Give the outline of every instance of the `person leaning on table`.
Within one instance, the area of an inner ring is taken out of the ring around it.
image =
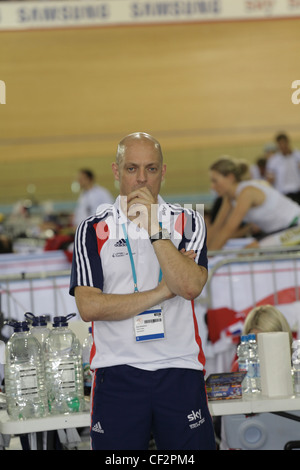
[[[91,353],[91,368],[95,371],[91,395],[91,441],[93,449],[147,449],[152,431],[158,449],[173,450],[215,449],[214,431],[207,403],[204,379],[205,361],[193,301],[201,292],[207,280],[206,231],[203,219],[198,212],[165,203],[158,193],[166,171],[160,145],[152,136],[144,133],[135,133],[125,137],[118,146],[116,162],[112,166],[114,176],[120,187],[120,195],[112,205],[100,206],[95,217],[90,217],[77,228],[75,243],[70,288],[70,292],[75,298],[82,320],[92,322],[94,342]]]
[[[267,304],[268,305],[263,305],[253,308],[246,317],[243,329],[243,334],[247,335],[251,333],[257,335],[258,333],[277,332],[287,332],[289,335],[290,346],[292,347],[293,338],[291,330],[289,325],[284,315],[275,307],[271,305]]]
[[[271,332],[287,332],[289,336],[290,347],[292,348],[292,344],[293,340],[292,333],[289,325],[284,315],[275,307],[268,304],[255,307],[249,312],[246,318],[244,323],[242,335],[255,334]],[[236,359],[233,364],[232,371],[238,371],[238,364]]]
[[[288,237],[300,224],[300,205],[282,194],[265,181],[250,179],[249,166],[247,162],[229,157],[222,157],[210,166],[210,177],[212,189],[222,198],[222,203],[214,221],[208,229],[208,240],[207,245],[209,250],[220,250],[230,238],[234,238],[242,222],[246,222],[250,226],[260,231],[260,246],[281,244],[281,240]],[[300,236],[298,228],[298,241]]]
[[[252,309],[247,316],[244,325],[242,335],[255,334],[273,332],[287,332],[289,335],[290,346],[292,347],[292,343],[293,341],[291,329],[284,315],[274,306],[268,304],[259,306]],[[220,435],[220,450],[226,450],[228,447],[224,423],[228,420],[231,422],[231,417],[224,416],[220,419],[215,419],[215,425],[216,429],[221,428]],[[234,372],[238,371],[238,363],[235,359],[231,371]],[[247,419],[245,416],[245,423]]]

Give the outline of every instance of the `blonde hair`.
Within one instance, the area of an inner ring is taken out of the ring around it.
[[[218,160],[211,165],[210,170],[215,171],[225,176],[230,175],[228,174],[233,174],[237,182],[250,179],[251,175],[250,174],[250,168],[248,162],[244,160],[239,159],[235,159],[227,156],[223,156]]]
[[[290,344],[292,347],[292,340],[293,342],[292,333],[290,327],[286,319],[282,313],[278,309],[271,305],[264,305],[253,308],[246,317],[243,330],[243,334],[247,335],[253,330],[258,330],[263,333],[268,332],[278,332],[276,331],[287,332],[289,335]]]

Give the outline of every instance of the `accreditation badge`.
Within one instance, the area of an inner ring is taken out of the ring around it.
[[[153,340],[164,339],[165,335],[164,329],[164,325],[162,308],[157,306],[145,311],[134,317],[134,329],[136,341],[140,342]]]

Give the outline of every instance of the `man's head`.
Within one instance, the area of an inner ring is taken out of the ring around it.
[[[78,181],[82,190],[87,190],[91,188],[94,184],[95,182],[95,178],[94,174],[91,170],[87,169],[80,169],[78,172]]]
[[[161,183],[164,178],[166,167],[163,163],[163,158],[160,145],[158,141],[148,134],[139,132],[124,137],[119,144],[117,149],[116,162],[112,164],[112,167],[115,178],[120,183],[120,194],[126,196],[133,191],[142,187],[147,187],[156,199],[160,189]]]
[[[276,136],[276,140],[278,147],[280,151],[283,155],[287,155],[291,153],[290,143],[289,139],[287,135],[283,133],[281,133]]]

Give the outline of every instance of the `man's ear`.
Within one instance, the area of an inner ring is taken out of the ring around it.
[[[118,163],[113,162],[115,163],[112,163],[112,170],[116,181],[119,181],[119,168],[117,164]]]
[[[163,164],[162,171],[162,177],[161,181],[163,182],[165,178],[166,170],[166,164]]]

